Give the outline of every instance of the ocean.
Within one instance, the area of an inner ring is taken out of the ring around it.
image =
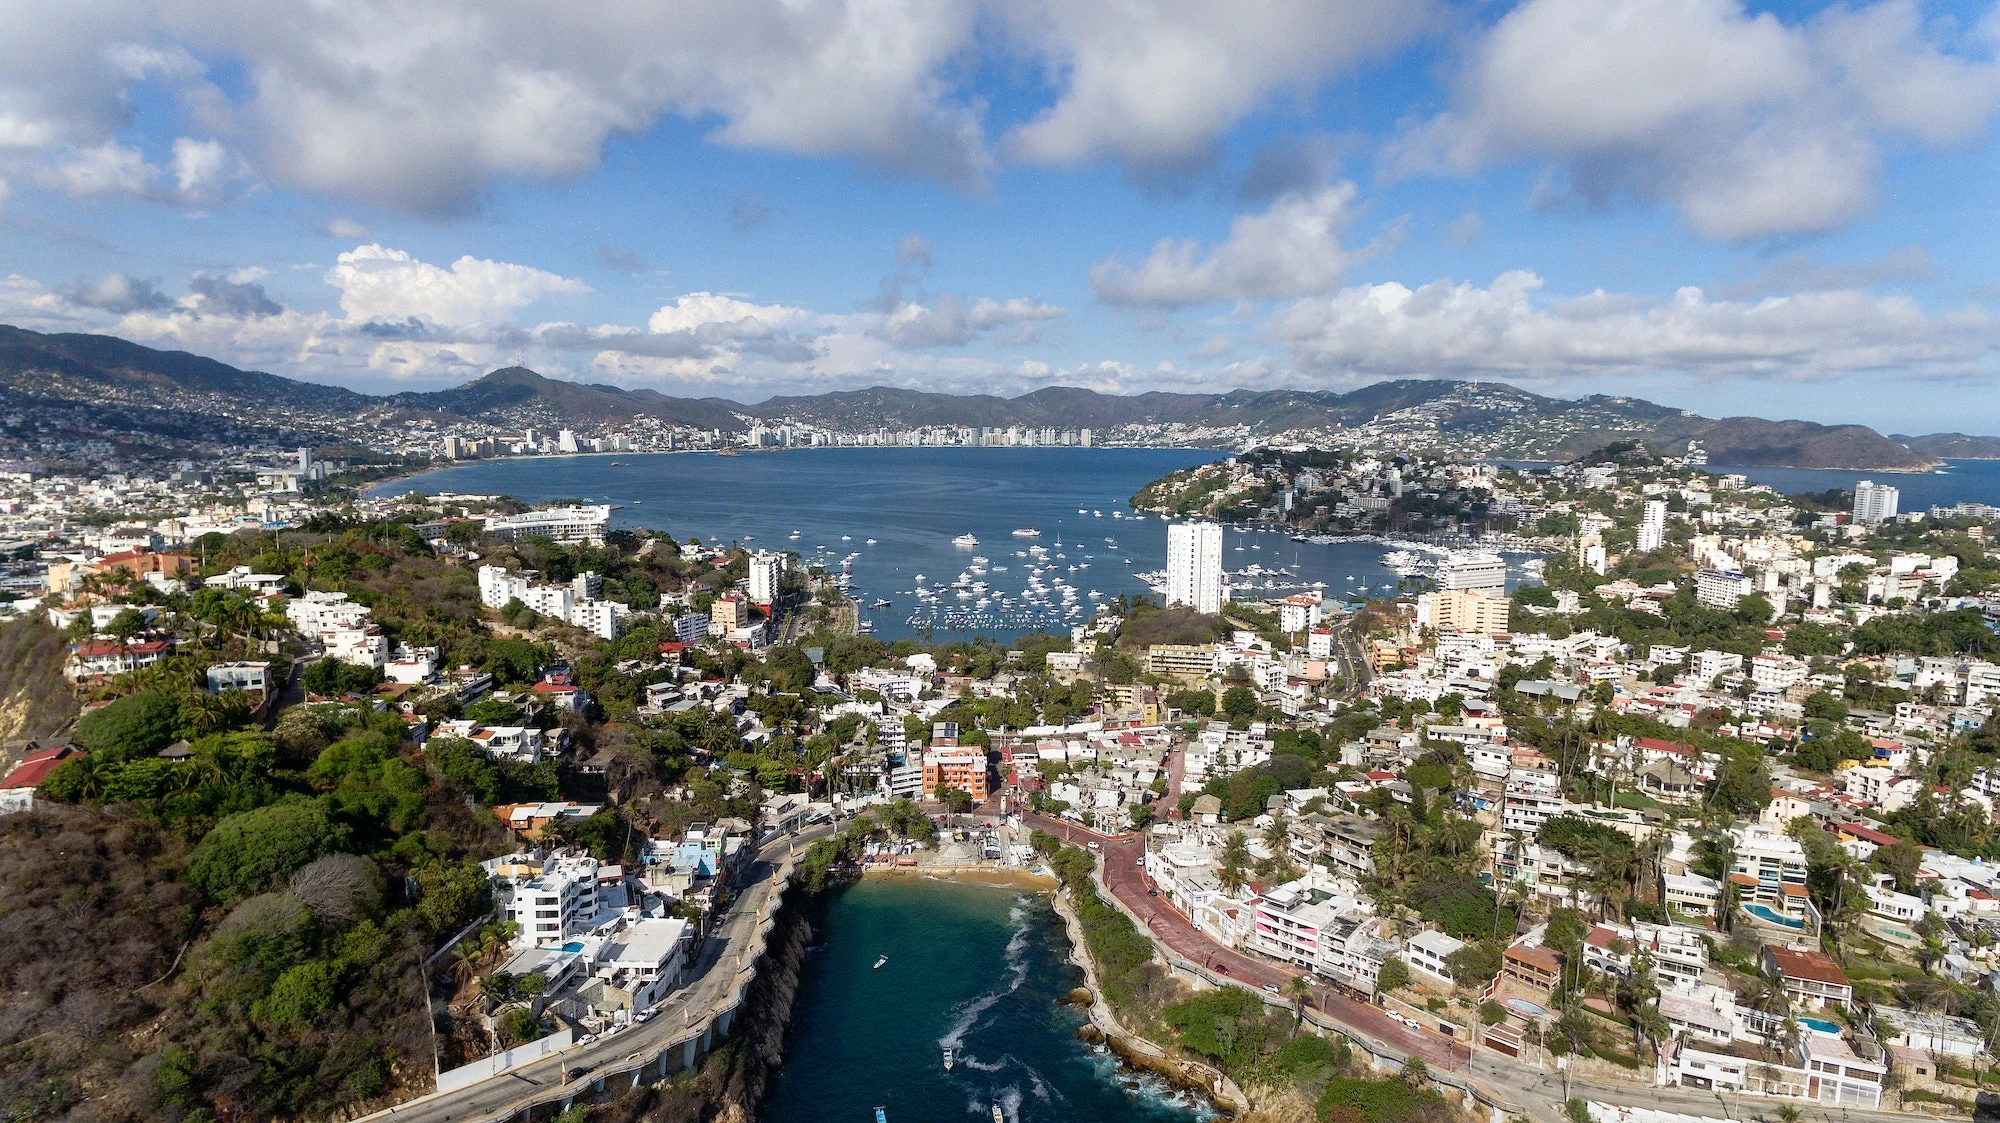
[[[1766,484],[1783,494],[1814,493],[1836,488],[1851,491],[1862,478],[1900,489],[1899,510],[1904,513],[1927,511],[1933,505],[1951,506],[1964,501],[2000,506],[2000,460],[1953,460],[1934,472],[1876,472],[1754,467],[1709,466],[1708,472],[1744,474],[1752,483]]]
[[[1136,574],[1165,568],[1166,523],[1156,517],[1134,518],[1128,500],[1141,486],[1172,471],[1215,460],[1223,453],[1181,449],[935,449],[797,450],[724,457],[707,454],[631,454],[474,461],[375,487],[370,494],[418,491],[511,495],[528,502],[570,499],[617,505],[613,523],[760,549],[795,550],[811,564],[848,568],[863,615],[882,639],[973,632],[1004,637],[1038,629],[1061,630],[1087,619],[1102,600],[1149,591]],[[1385,547],[1374,543],[1298,544],[1276,530],[1231,530],[1225,538],[1225,563],[1238,596],[1276,595],[1322,581],[1331,597],[1384,595],[1397,577],[1379,562]],[[1029,597],[1031,546],[1043,547],[1040,603]],[[935,600],[920,600],[916,590],[943,586]],[[978,545],[957,547],[952,540],[968,533]],[[1015,537],[1013,531],[1039,530],[1035,538]],[[968,597],[951,588],[964,576]]]
[[[1067,960],[1069,942],[1046,899],[1033,893],[924,879],[869,880],[830,891],[814,904],[811,917],[819,950],[808,953],[781,1068],[760,1114],[760,1123],[872,1123],[874,1107],[884,1107],[889,1123],[991,1123],[991,1106],[999,1105],[1008,1123],[1191,1123],[1211,1116],[1207,1107],[1150,1076],[1142,1078],[1121,1071],[1111,1056],[1076,1040],[1083,1012],[1057,1002],[1083,977]],[[942,1069],[942,1049],[948,1044],[957,1051],[953,1071]]]

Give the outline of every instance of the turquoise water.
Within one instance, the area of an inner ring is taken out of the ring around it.
[[[1837,1024],[1826,1020],[1808,1017],[1799,1017],[1799,1022],[1808,1028],[1824,1034],[1839,1036],[1842,1028]]]
[[[1746,911],[1770,923],[1793,929],[1802,929],[1804,925],[1803,921],[1787,917],[1764,904],[1753,902],[1742,906]]]
[[[566,498],[618,504],[614,524],[800,553],[810,562],[836,568],[850,555],[855,594],[878,636],[889,638],[954,630],[945,608],[968,615],[955,618],[963,629],[1002,635],[1043,628],[1061,630],[1087,619],[1104,600],[1149,590],[1133,574],[1164,569],[1166,524],[1157,518],[1117,518],[1139,487],[1171,471],[1214,460],[1220,453],[1181,449],[939,449],[799,450],[727,457],[699,454],[630,454],[469,462],[372,489],[373,494],[418,490],[511,495],[531,503]],[[1397,578],[1379,562],[1385,547],[1375,543],[1298,544],[1277,531],[1231,531],[1225,538],[1225,569],[1290,568],[1299,583],[1325,582],[1330,596],[1383,596]],[[999,593],[1020,604],[1029,578],[1027,547],[1044,546],[1054,570],[1042,573],[1059,608],[1027,617],[1008,614]],[[947,586],[985,557],[981,575],[995,603],[984,608],[947,590],[932,607],[914,597],[920,574],[928,587]],[[1074,614],[1062,608],[1057,579],[1075,588]],[[1240,597],[1284,592],[1260,587],[1231,579]],[[976,548],[956,548],[951,540],[967,532],[979,539]],[[1014,537],[1013,530],[1040,529],[1039,539]]]
[[[991,1106],[999,1104],[1008,1123],[1191,1123],[1206,1116],[1161,1085],[1122,1074],[1109,1056],[1090,1049],[1073,1036],[1084,1017],[1058,1001],[1082,976],[1067,960],[1068,942],[1046,899],[1017,891],[923,880],[862,883],[831,892],[814,906],[812,919],[822,950],[809,953],[785,1047],[785,1062],[767,1097],[759,1123],[870,1123],[875,1106],[885,1107],[890,1123],[991,1123]],[[957,1049],[955,1069],[943,1071],[942,1047]],[[877,971],[871,966],[883,954],[889,961]]]

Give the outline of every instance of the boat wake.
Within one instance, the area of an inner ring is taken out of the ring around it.
[[[1001,999],[1016,992],[1026,982],[1028,974],[1027,943],[1029,934],[1028,911],[1022,903],[1016,903],[1009,911],[1009,920],[1015,929],[1003,951],[1003,961],[1007,968],[1007,982],[1004,987],[988,992],[962,1004],[948,1032],[937,1040],[940,1046],[962,1050],[966,1035],[979,1026],[986,1015]],[[968,1053],[960,1056],[959,1062],[978,1069],[982,1067]]]

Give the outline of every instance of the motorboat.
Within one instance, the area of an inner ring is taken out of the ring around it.
[[[975,548],[979,545],[979,541],[973,534],[968,533],[955,537],[952,541],[953,545],[960,548]]]

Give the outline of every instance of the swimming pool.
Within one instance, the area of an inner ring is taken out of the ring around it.
[[[1506,1000],[1506,1005],[1516,1013],[1526,1017],[1535,1018],[1548,1018],[1551,1012],[1544,1007],[1528,999],[1517,997],[1511,997]]]
[[[1762,903],[1752,902],[1742,906],[1745,911],[1766,922],[1783,927],[1796,930],[1804,928],[1804,921],[1786,917]]]
[[[1798,1017],[1800,1024],[1818,1033],[1839,1037],[1842,1032],[1841,1027],[1837,1024],[1827,1020],[1809,1017]]]

